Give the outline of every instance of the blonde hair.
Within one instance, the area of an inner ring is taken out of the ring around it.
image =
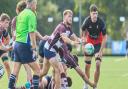
[[[4,13],[3,12],[0,16],[0,21],[5,21],[6,20],[10,21],[10,16],[8,14]]]
[[[67,13],[73,14],[72,10],[64,10],[63,13],[63,18],[66,14],[67,16]]]

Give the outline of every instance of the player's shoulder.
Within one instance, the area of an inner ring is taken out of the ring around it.
[[[89,16],[87,16],[84,21],[84,23],[89,23],[91,21],[91,17]]]
[[[63,23],[64,22],[60,22],[56,27],[56,29],[64,29],[65,27]]]
[[[98,22],[102,24],[103,23],[105,23],[103,19],[104,18],[99,17],[97,18]]]
[[[12,19],[11,24],[12,25],[16,23],[16,20],[17,16],[16,16]]]
[[[12,22],[16,21],[16,17],[17,17],[18,16],[13,17]]]
[[[35,16],[34,12],[30,9],[27,9],[27,8],[23,10],[20,14],[22,16],[30,16],[28,17],[32,16],[30,17]]]

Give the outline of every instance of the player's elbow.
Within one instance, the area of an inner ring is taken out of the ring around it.
[[[107,38],[107,34],[106,33],[103,37],[103,38],[106,42]]]

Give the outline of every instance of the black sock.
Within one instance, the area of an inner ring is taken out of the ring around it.
[[[35,89],[39,89],[39,76],[37,75],[33,75],[33,82],[32,80],[34,88]]]
[[[9,82],[8,89],[15,89],[15,86],[16,76],[12,74],[10,76]]]

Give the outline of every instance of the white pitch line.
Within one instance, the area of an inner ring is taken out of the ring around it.
[[[115,62],[126,61],[126,59],[116,59]]]
[[[127,77],[128,75],[128,73],[124,74],[123,73],[122,77]]]

